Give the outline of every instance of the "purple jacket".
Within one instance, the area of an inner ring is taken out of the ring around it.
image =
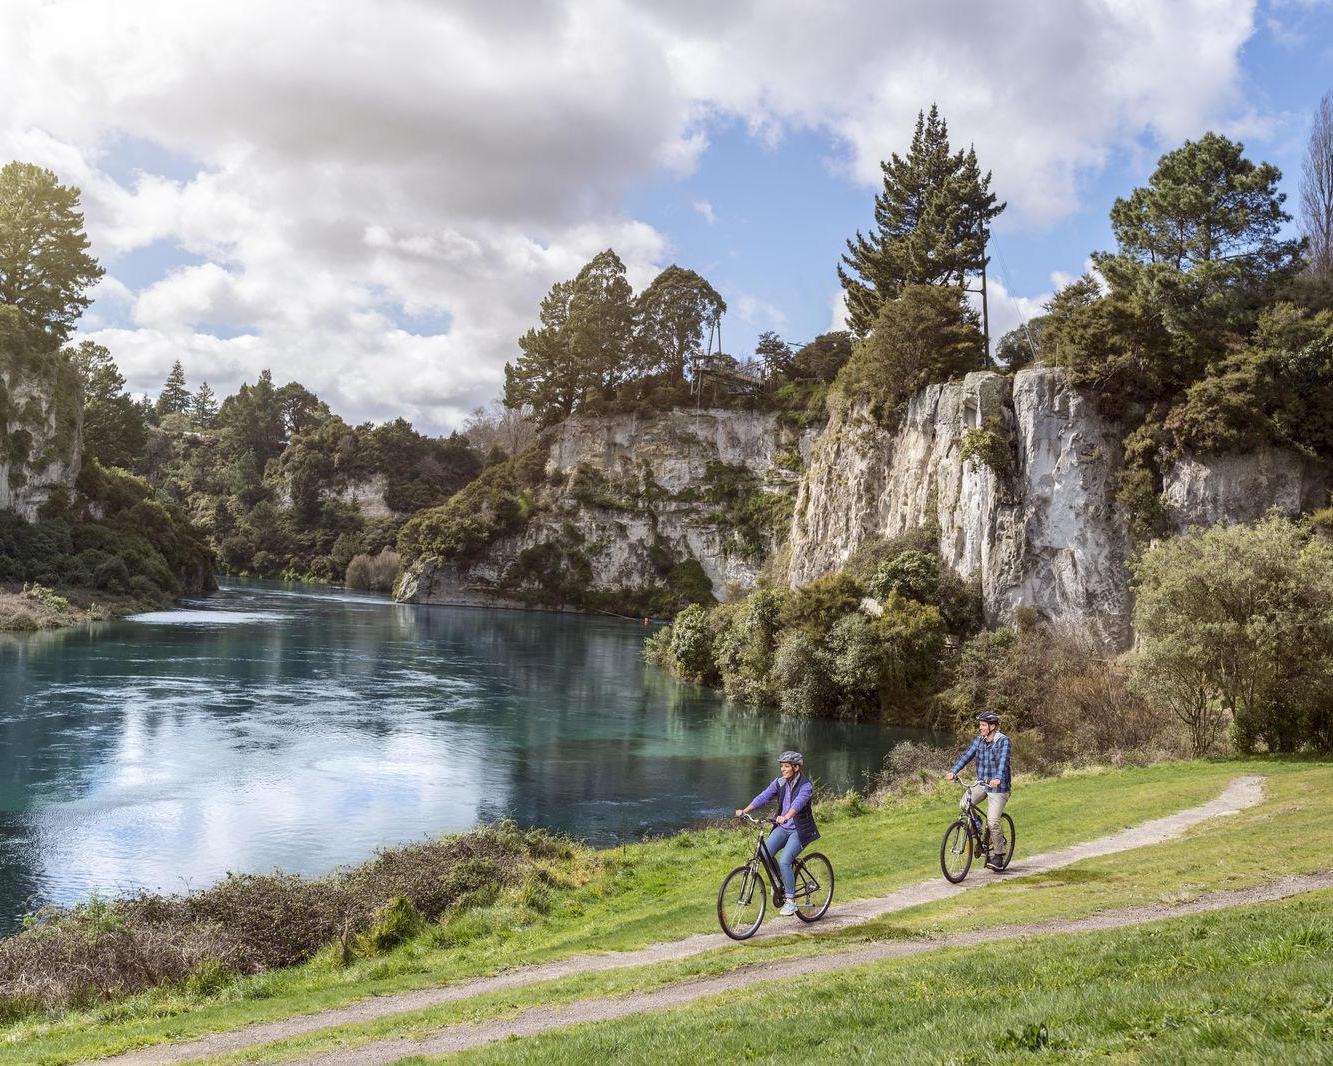
[[[812,812],[813,786],[803,774],[799,774],[789,784],[780,775],[762,792],[752,800],[750,806],[757,809],[768,804],[776,797],[780,797],[779,814],[784,814],[793,809],[796,813],[792,821],[802,848],[820,837]]]

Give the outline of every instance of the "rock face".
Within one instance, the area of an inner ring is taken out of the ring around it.
[[[1082,629],[1111,651],[1132,642],[1131,541],[1114,493],[1122,466],[1122,428],[1102,420],[1092,400],[1074,391],[1058,369],[1036,367],[1009,376],[977,372],[958,382],[929,386],[911,399],[898,426],[886,429],[856,404],[834,415],[823,429],[799,434],[770,414],[680,410],[646,416],[574,417],[554,432],[536,512],[522,533],[494,543],[482,559],[462,571],[429,559],[411,569],[399,595],[422,602],[497,603],[524,552],[577,540],[590,565],[589,588],[600,590],[661,586],[664,560],[697,560],[718,599],[753,588],[763,562],[786,540],[779,574],[795,587],[840,568],[859,545],[925,527],[934,533],[943,562],[979,584],[988,623],[1003,624],[1021,607],[1031,607],[1050,620]],[[1320,466],[1281,449],[1259,448],[1247,454],[1184,459],[1167,471],[1162,501],[1177,532],[1194,525],[1256,519],[1274,507],[1293,514],[1325,505],[1331,481]],[[795,496],[789,529],[775,527],[762,543],[747,542],[735,522],[740,497],[717,492],[719,470],[744,492]]]
[[[760,535],[737,525],[738,497],[769,496],[792,499],[798,482],[802,437],[770,413],[679,409],[645,415],[575,416],[554,429],[546,466],[547,484],[539,490],[533,513],[521,534],[494,541],[480,559],[462,568],[426,558],[409,569],[398,587],[399,598],[417,602],[514,605],[515,569],[543,548],[577,553],[589,568],[588,589],[596,593],[663,587],[673,566],[696,561],[718,598],[752,589],[766,557],[785,533],[785,508],[776,500],[783,521]]]
[[[31,522],[52,493],[60,487],[72,494],[81,462],[82,408],[76,374],[63,356],[21,360],[0,349],[0,510],[13,510]]]
[[[788,579],[796,586],[839,567],[859,545],[872,539],[897,536],[922,526],[937,528],[941,558],[961,575],[977,579],[989,622],[1004,622],[1018,606],[1030,605],[1054,620],[1077,622],[1107,644],[1123,644],[1128,638],[1128,540],[1124,522],[1113,504],[1114,478],[1120,459],[1118,436],[1054,369],[1036,368],[1019,372],[1013,379],[989,372],[970,374],[961,382],[930,386],[912,398],[900,425],[891,431],[877,425],[856,406],[834,417],[816,444],[798,496],[790,538]],[[968,437],[985,455],[963,456]]]
[[[1179,461],[1165,476],[1162,497],[1169,521],[1179,532],[1192,525],[1255,521],[1273,507],[1289,515],[1324,507],[1328,503],[1330,483],[1327,470],[1308,459],[1289,451],[1263,446],[1248,453],[1207,457],[1204,461],[1192,458]]]

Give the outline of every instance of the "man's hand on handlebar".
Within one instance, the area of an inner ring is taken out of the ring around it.
[[[945,775],[946,779],[951,781],[956,780],[956,774],[951,770],[947,771]]]

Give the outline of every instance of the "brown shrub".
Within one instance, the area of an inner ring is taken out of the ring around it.
[[[398,553],[390,549],[385,549],[375,556],[360,554],[353,557],[347,567],[345,579],[345,587],[373,591],[388,592],[392,590],[401,570],[401,560]]]
[[[197,982],[201,974],[213,985],[220,975],[248,974],[304,962],[327,944],[354,937],[369,945],[387,945],[401,939],[402,912],[427,920],[491,901],[500,890],[526,884],[544,858],[573,856],[573,846],[539,831],[523,831],[504,821],[460,835],[382,851],[370,862],[314,880],[288,874],[232,875],[212,887],[186,895],[165,896],[145,894],[117,901],[96,900],[74,908],[47,908],[33,917],[24,931],[0,941],[0,1020],[38,1010],[53,1011],[114,999],[157,986]]]
[[[1016,629],[983,632],[967,643],[955,664],[953,683],[943,696],[961,738],[974,735],[974,714],[984,708],[1001,714],[1001,729],[1014,741],[1014,770],[1048,770],[1061,766],[1150,761],[1180,754],[1180,738],[1169,717],[1129,690],[1124,668],[1083,635],[1036,622]]]

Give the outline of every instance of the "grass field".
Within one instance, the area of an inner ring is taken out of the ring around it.
[[[721,972],[759,959],[840,949],[859,940],[911,936],[990,921],[1019,922],[1038,917],[1073,917],[1114,906],[1183,899],[1216,888],[1242,887],[1286,873],[1327,869],[1333,862],[1313,841],[1333,839],[1333,815],[1324,815],[1323,795],[1333,780],[1333,765],[1316,763],[1263,761],[1168,764],[1145,769],[1081,773],[1018,784],[1012,809],[1019,826],[1020,854],[1030,854],[1091,838],[1214,798],[1238,773],[1266,774],[1267,800],[1250,812],[1202,825],[1187,839],[1077,866],[922,907],[816,940],[789,938],[712,953],[670,966],[592,974],[363,1025],[337,1033],[338,1040],[360,1042],[384,1035],[428,1032],[452,1021],[499,1015],[533,1004],[641,989],[693,974]],[[236,982],[208,997],[163,991],[58,1019],[18,1022],[0,1031],[0,1063],[60,1062],[339,1005],[368,994],[442,984],[578,952],[629,948],[715,929],[713,897],[722,875],[751,847],[752,837],[740,831],[705,830],[607,852],[582,853],[571,869],[552,871],[547,884],[445,924],[390,955],[340,968],[329,955],[303,967]],[[820,814],[824,836],[819,845],[838,866],[840,900],[872,896],[936,875],[937,842],[952,813],[953,792],[943,791],[867,810],[855,804],[826,805]],[[285,1054],[309,1053],[328,1043],[335,1033],[284,1044]]]
[[[1322,892],[1300,900],[1151,924],[1134,930],[1038,939],[879,964],[722,997],[692,1007],[507,1042],[442,1059],[412,1059],[406,1061],[514,1064],[568,1062],[684,1064],[715,1062],[953,1063],[968,1064],[1044,1062],[1244,1063],[1323,1062],[1333,1061],[1333,893]]]

